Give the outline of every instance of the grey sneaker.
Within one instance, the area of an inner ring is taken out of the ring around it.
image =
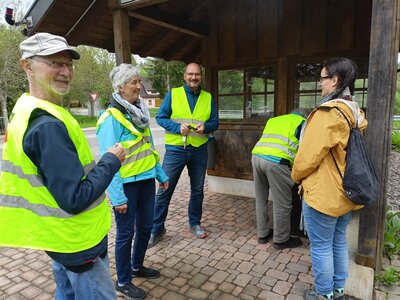
[[[345,297],[344,291],[343,289],[339,290],[335,289],[334,292],[334,298],[332,299],[339,300],[343,300],[347,299]]]
[[[196,237],[202,239],[208,236],[207,235],[207,234],[204,229],[202,229],[200,225],[193,225],[195,226],[190,226],[189,229]]]
[[[306,300],[320,300],[333,299],[332,295],[331,298],[324,297],[324,296],[319,294],[314,290],[305,290],[303,294],[303,299]]]
[[[124,299],[135,300],[141,300],[146,298],[146,293],[142,289],[135,286],[131,283],[121,286],[120,286],[117,281],[115,285],[116,295],[119,296],[126,298]]]
[[[150,248],[154,246],[164,237],[166,233],[166,229],[165,228],[160,232],[155,234],[151,234],[148,244],[147,248],[149,249]]]

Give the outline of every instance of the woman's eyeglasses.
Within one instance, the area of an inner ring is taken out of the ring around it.
[[[321,76],[319,82],[321,83],[324,81],[322,80],[328,79],[333,77],[331,76],[327,75],[329,76]]]

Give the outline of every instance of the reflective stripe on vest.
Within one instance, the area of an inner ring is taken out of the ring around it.
[[[7,140],[4,145],[0,176],[0,246],[19,247],[66,253],[79,252],[90,248],[98,244],[107,234],[111,226],[111,216],[104,193],[84,211],[78,214],[70,214],[61,209],[55,199],[44,185],[36,167],[23,150],[23,139],[32,111],[36,109],[42,109],[63,122],[75,147],[83,169],[82,181],[94,166],[94,160],[87,141],[78,123],[66,110],[55,104],[24,94],[18,100],[13,110],[13,117],[9,125]]]
[[[97,124],[97,128],[102,124],[107,117],[111,116],[115,118],[119,123],[130,131],[132,135],[136,137],[136,139],[125,141],[120,141],[125,150],[125,156],[126,158],[122,164],[120,171],[120,176],[123,178],[127,178],[144,172],[153,168],[160,159],[159,154],[152,144],[150,138],[150,129],[146,128],[143,133],[136,129],[130,121],[125,116],[121,111],[115,108],[108,108],[101,116]]]
[[[180,87],[171,89],[171,107],[172,113],[170,117],[172,121],[181,124],[189,124],[195,127],[199,124],[203,124],[209,120],[211,115],[211,103],[212,99],[211,94],[205,91],[201,90],[192,114],[184,88],[185,87]],[[204,144],[208,141],[208,136],[205,134],[199,134],[192,130],[190,130],[186,140],[186,145],[191,145],[195,147],[198,147]],[[177,134],[166,131],[165,138],[165,144],[178,146],[182,146],[184,145],[181,134]]]
[[[278,157],[288,160],[292,165],[299,146],[299,142],[295,135],[297,127],[306,119],[296,114],[288,114],[269,119],[264,129],[263,134],[260,139],[256,144],[252,151],[252,154],[267,155]]]

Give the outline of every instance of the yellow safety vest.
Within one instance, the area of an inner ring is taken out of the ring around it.
[[[273,156],[285,159],[289,161],[292,166],[299,144],[299,142],[295,135],[296,128],[306,119],[296,114],[288,114],[269,119],[266,124],[262,136],[253,149],[252,154],[266,155]]]
[[[171,110],[172,108],[171,120],[177,123],[184,124],[184,123],[192,125],[194,127],[199,124],[203,124],[210,119],[211,111],[211,103],[212,99],[211,94],[205,91],[201,90],[200,94],[192,114],[184,88],[185,87],[180,87],[171,89]],[[192,130],[191,129],[186,139],[186,145],[191,145],[195,147],[198,147],[204,144],[208,141],[208,136],[205,134],[199,134]],[[165,144],[177,146],[183,146],[184,144],[181,134],[177,134],[166,131],[165,138]]]
[[[120,141],[125,150],[125,159],[120,169],[120,176],[123,178],[127,178],[144,172],[153,168],[160,159],[158,152],[153,146],[150,140],[150,129],[146,128],[143,133],[136,129],[133,125],[124,115],[121,111],[115,108],[109,108],[99,118],[97,125],[97,129],[103,123],[105,119],[111,115],[120,123],[131,132],[133,136],[137,136],[134,140]]]
[[[23,139],[32,111],[38,108],[46,111],[63,122],[67,129],[69,135],[77,150],[77,154],[86,174],[95,166],[94,160],[87,141],[79,125],[69,112],[57,105],[31,96],[24,93],[18,100],[13,110],[13,117],[9,125],[1,162],[0,185],[0,246],[19,247],[44,250],[63,253],[73,253],[88,249],[98,244],[107,234],[111,226],[111,216],[104,192],[90,207],[78,214],[71,214],[61,209],[52,195],[44,185],[36,167],[23,150]]]

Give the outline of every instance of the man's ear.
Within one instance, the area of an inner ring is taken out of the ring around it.
[[[31,75],[33,73],[31,60],[27,59],[20,59],[20,64],[24,70],[28,75]]]

